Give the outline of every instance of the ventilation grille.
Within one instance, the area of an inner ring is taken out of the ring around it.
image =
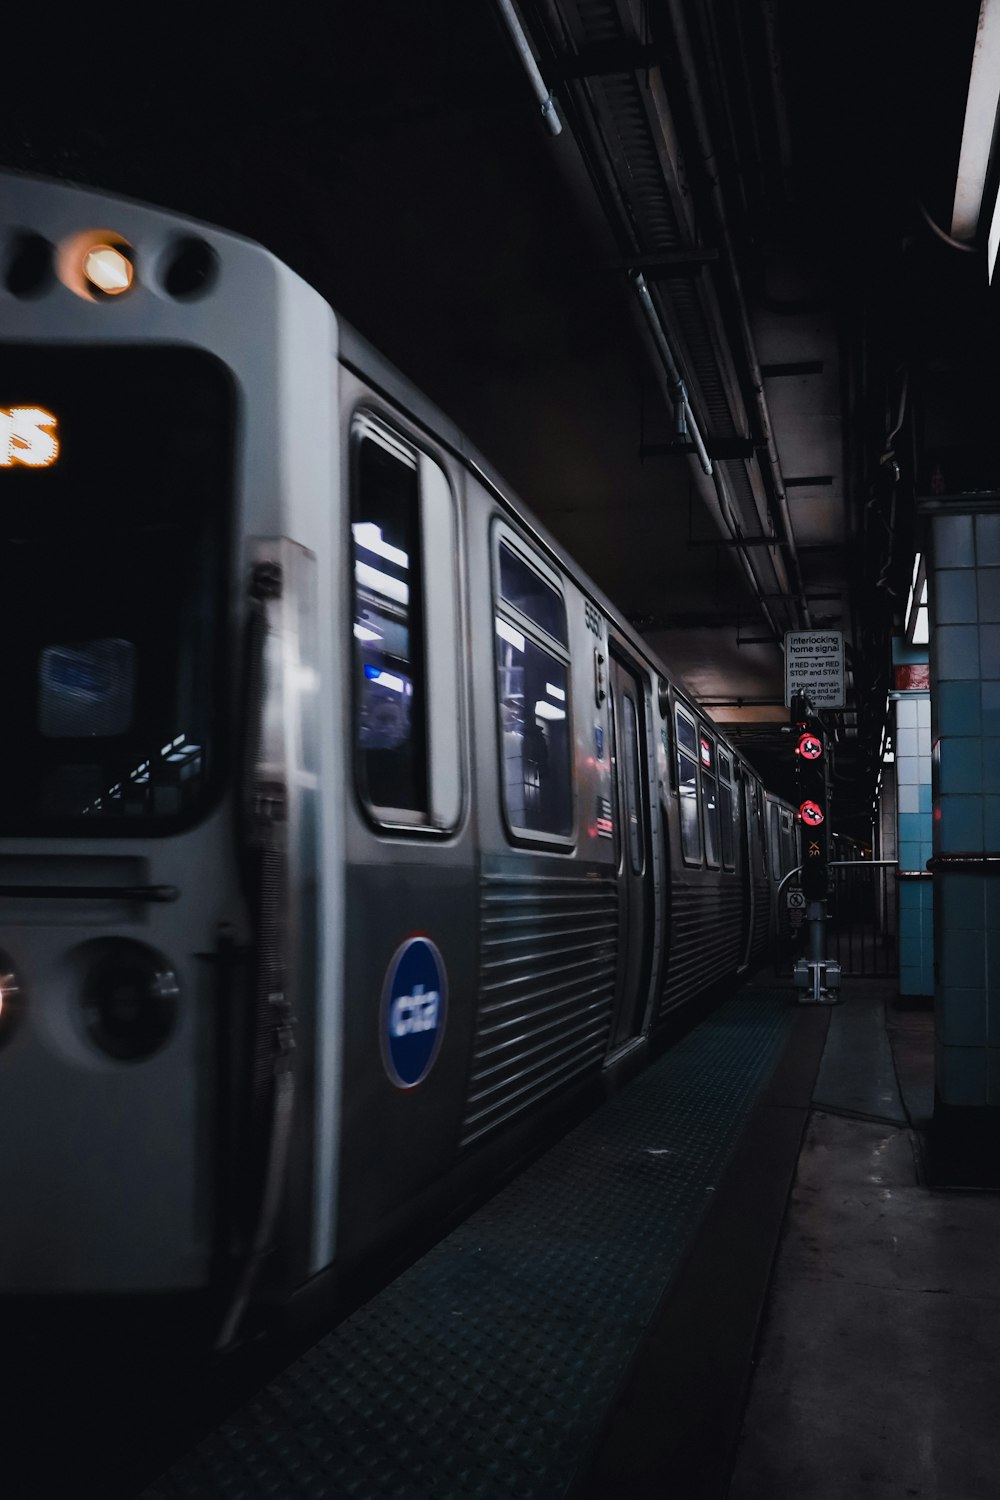
[[[557,1090],[575,1076],[599,1068],[606,1052],[614,997],[617,958],[618,898],[614,880],[595,876],[572,878],[486,875],[482,883],[479,996],[480,1005],[468,1097],[461,1144],[470,1143]]]
[[[771,897],[770,884],[766,876],[757,876],[754,883],[755,897],[755,911],[752,950],[752,955],[755,959],[765,957],[769,945],[771,922]]]
[[[670,953],[659,1013],[660,1020],[667,1012],[727,975],[735,973],[743,955],[743,906],[742,883],[737,879],[728,879],[721,885],[674,886],[671,893]]]

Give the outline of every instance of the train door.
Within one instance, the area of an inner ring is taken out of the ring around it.
[[[609,1048],[613,1052],[641,1034],[649,986],[653,933],[653,883],[646,744],[646,706],[642,682],[623,657],[611,646],[610,692],[613,776],[617,806],[615,831],[619,893],[619,955],[615,1006]]]
[[[465,811],[470,797],[463,729],[465,715],[460,590],[461,549],[457,501],[440,455],[419,444],[397,416],[368,406],[365,388],[344,376],[345,403],[350,411],[345,465],[350,489],[353,616],[353,680],[347,710],[353,738],[352,791],[346,826],[344,1076],[350,1086],[345,1090],[338,1246],[346,1261],[373,1235],[380,1235],[456,1153],[473,1016],[476,927],[474,851]]]
[[[744,928],[744,944],[740,967],[741,971],[747,968],[750,963],[755,925],[756,894],[754,874],[754,836],[752,800],[753,790],[752,784],[745,773],[737,781],[740,808],[739,825],[741,833],[739,864],[741,884],[743,895]]]

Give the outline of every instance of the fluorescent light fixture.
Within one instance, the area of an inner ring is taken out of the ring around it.
[[[921,553],[917,553],[915,558],[912,578],[905,615],[905,637],[908,644],[915,645],[926,645],[929,639],[928,588],[925,564]]]
[[[546,683],[545,690],[549,696],[561,702],[565,701],[566,695],[565,691],[558,687],[550,683]]]
[[[360,641],[365,642],[369,642],[381,640],[382,636],[377,632],[356,622],[353,627],[354,637]]]
[[[991,284],[997,257],[998,247],[1000,243],[1000,194],[994,205],[988,239],[988,279]]]
[[[544,700],[538,700],[534,705],[536,717],[547,720],[563,720],[567,717],[564,709],[558,708]]]
[[[366,677],[375,684],[399,693],[403,693],[405,689],[404,680],[400,677],[383,670],[374,669],[366,663],[365,670]]]
[[[914,593],[916,587],[922,559],[922,554],[918,552],[915,556],[911,581],[905,614],[907,620],[910,615],[913,603]]]
[[[502,638],[514,646],[518,651],[523,652],[525,647],[525,636],[497,616],[496,621],[496,633]]]
[[[358,583],[376,593],[402,604],[408,604],[409,590],[406,584],[381,571],[359,561],[355,561],[355,578]]]
[[[951,235],[960,240],[971,240],[977,232],[983,204],[983,195],[1000,98],[1000,0],[982,0],[973,55],[953,210]]]
[[[356,545],[387,560],[404,569],[408,569],[408,553],[391,545],[383,540],[380,527],[372,523],[355,523],[351,528]]]

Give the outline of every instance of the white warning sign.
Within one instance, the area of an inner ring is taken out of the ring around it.
[[[790,708],[793,695],[798,692],[806,693],[816,709],[837,708],[845,706],[844,656],[843,633],[839,631],[803,631],[786,633],[784,637],[785,657],[785,705]]]

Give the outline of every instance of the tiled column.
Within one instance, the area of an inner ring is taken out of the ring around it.
[[[1000,853],[1000,509],[985,502],[968,503],[952,499],[929,508],[929,558],[930,649],[934,748],[934,855]],[[959,1107],[1000,1106],[1000,875],[983,870],[941,870],[934,875],[934,901],[937,947],[936,1032],[937,1093],[940,1104]]]
[[[923,872],[932,852],[931,715],[929,692],[906,692],[895,695],[895,761],[898,807],[898,868],[905,872]],[[934,946],[932,886],[930,880],[906,879],[899,880],[899,996],[911,999],[934,996]]]

